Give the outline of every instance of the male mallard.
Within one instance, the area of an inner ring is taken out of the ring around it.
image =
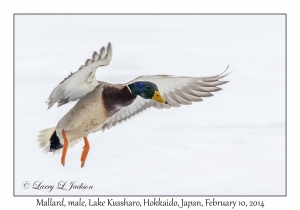
[[[85,65],[81,66],[79,70],[65,78],[52,92],[47,100],[48,110],[56,103],[60,106],[72,101],[79,100],[71,110],[61,118],[56,127],[49,128],[41,131],[38,140],[42,149],[47,152],[59,151],[63,147],[61,160],[61,164],[65,166],[65,158],[69,144],[73,145],[83,138],[84,140],[84,145],[81,157],[81,167],[84,166],[90,147],[87,137],[90,133],[108,129],[125,120],[126,120],[150,107],[154,107],[158,109],[174,107],[180,107],[182,104],[187,105],[195,102],[202,101],[202,97],[214,96],[210,92],[221,90],[221,88],[215,87],[228,81],[218,81],[227,75],[223,73],[215,76],[205,77],[178,77],[167,75],[163,75],[141,76],[125,84],[117,84],[115,85],[100,81],[95,80],[95,73],[98,67],[108,65],[112,57],[112,52],[111,45],[109,42],[106,52],[103,46],[99,53],[93,52],[93,60],[88,59]]]

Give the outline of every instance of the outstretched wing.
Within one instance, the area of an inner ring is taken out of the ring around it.
[[[222,73],[216,76],[202,77],[178,77],[166,75],[141,76],[133,80],[125,85],[138,81],[149,81],[155,83],[158,87],[159,91],[164,98],[168,101],[168,104],[162,104],[150,99],[143,99],[142,97],[138,96],[134,102],[130,105],[126,107],[121,108],[119,112],[114,115],[109,121],[102,126],[102,131],[109,129],[117,124],[122,122],[140,113],[148,108],[153,107],[159,109],[175,107],[179,107],[183,104],[184,105],[188,105],[193,103],[191,102],[196,102],[203,101],[202,97],[206,97],[213,96],[212,92],[223,90],[217,86],[227,83],[229,81],[218,81],[229,74],[224,74],[227,69]]]
[[[110,42],[108,45],[106,51],[104,47],[102,47],[99,54],[96,52],[93,53],[92,59],[87,59],[86,63],[79,68],[79,70],[74,73],[72,73],[59,84],[52,92],[49,97],[47,101],[48,109],[50,108],[57,102],[59,107],[60,106],[67,103],[71,101],[75,101],[81,98],[90,92],[94,90],[95,87],[99,84],[95,77],[95,72],[99,66],[104,66],[108,65],[111,60],[112,56],[112,51]]]

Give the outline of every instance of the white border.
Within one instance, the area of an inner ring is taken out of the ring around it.
[[[34,209],[41,207],[36,207],[36,199],[32,197],[13,197],[13,121],[13,24],[13,14],[16,13],[154,13],[257,13],[287,13],[288,27],[288,67],[287,76],[288,104],[287,111],[288,127],[287,131],[288,143],[288,176],[287,197],[237,197],[217,198],[224,200],[264,200],[265,204],[264,209],[297,209],[292,207],[298,206],[299,192],[299,165],[299,139],[297,138],[300,130],[296,123],[299,118],[299,107],[297,90],[299,90],[299,56],[296,49],[299,49],[299,13],[297,5],[295,1],[253,1],[249,2],[235,1],[208,1],[204,2],[194,1],[166,1],[163,3],[160,1],[152,0],[150,4],[140,1],[86,1],[81,4],[79,4],[74,1],[15,1],[1,3],[1,59],[2,63],[1,68],[1,92],[2,100],[0,112],[1,116],[2,149],[1,154],[1,202],[0,206],[7,207],[4,209],[14,209],[18,207]],[[74,200],[77,198],[66,198],[66,200]],[[142,198],[135,199],[142,201]]]

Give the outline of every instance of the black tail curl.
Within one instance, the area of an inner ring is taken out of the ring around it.
[[[50,148],[49,152],[53,152],[62,148],[63,146],[60,142],[60,141],[57,135],[56,131],[55,130],[50,139]]]

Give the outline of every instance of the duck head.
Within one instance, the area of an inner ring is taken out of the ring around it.
[[[157,101],[157,102],[166,104],[168,103],[161,95],[158,89],[157,85],[151,82],[145,81],[139,81],[129,84],[128,86],[130,90],[132,95],[136,97],[138,95],[145,99],[151,99]]]

